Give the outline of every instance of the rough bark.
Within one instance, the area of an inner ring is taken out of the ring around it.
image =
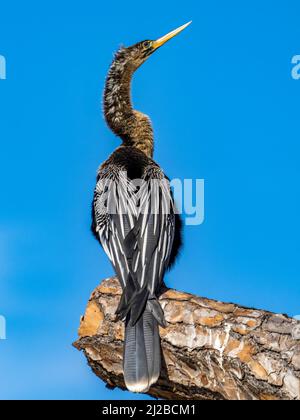
[[[274,314],[266,311],[244,308],[234,304],[219,302],[169,289],[163,292],[160,299],[168,325],[166,329],[160,329],[164,359],[164,367],[159,381],[148,391],[149,395],[163,399],[254,400],[300,400],[300,322],[280,314]],[[83,351],[91,368],[97,376],[106,382],[109,387],[118,387],[125,390],[122,372],[122,357],[124,333],[123,322],[116,322],[114,314],[121,294],[121,289],[116,278],[111,278],[103,281],[94,291],[88,303],[85,315],[81,320],[79,331],[79,338],[74,344],[76,348]]]

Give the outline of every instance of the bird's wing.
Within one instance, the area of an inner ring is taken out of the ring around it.
[[[134,259],[132,269],[138,279],[140,287],[146,286],[151,294],[155,294],[156,290],[160,285],[169,260],[174,237],[174,206],[170,191],[169,181],[165,177],[160,169],[156,167],[149,166],[144,173],[143,182],[139,191],[139,198],[140,202],[138,218],[133,232],[137,240],[138,246],[137,251],[134,255]]]
[[[155,296],[161,284],[170,256],[174,237],[175,225],[174,205],[171,195],[169,183],[162,172],[157,166],[149,165],[144,172],[143,178],[137,184],[127,179],[126,174],[121,171],[109,169],[99,173],[94,199],[94,209],[97,229],[101,244],[109,257],[121,282],[124,291],[118,311],[122,319],[126,316],[131,309],[131,318],[133,323],[137,322],[147,303],[159,322],[163,323],[163,316]]]
[[[134,212],[135,209],[131,206],[133,212],[125,211],[127,199],[130,196],[131,186],[123,171],[111,164],[108,168],[99,171],[98,178],[94,195],[93,206],[95,222],[95,229],[100,241],[114,268],[123,288],[127,286],[127,279],[130,272],[124,242],[127,235],[133,229],[136,216]]]

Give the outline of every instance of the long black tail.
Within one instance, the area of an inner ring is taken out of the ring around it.
[[[165,328],[166,324],[163,311],[156,296],[150,294],[146,286],[142,288],[129,276],[127,280],[127,284],[124,290],[116,313],[119,319],[125,320],[125,337],[123,363],[124,377],[126,387],[133,392],[146,392],[152,384],[156,382],[160,376],[161,364],[161,350],[159,332],[159,325]]]
[[[147,305],[146,309],[136,323],[132,326],[130,314],[127,316],[125,328],[124,360],[123,364],[125,384],[128,389],[133,392],[147,392],[151,385],[155,383],[159,378],[161,367],[161,352],[158,322],[151,312],[151,308]]]

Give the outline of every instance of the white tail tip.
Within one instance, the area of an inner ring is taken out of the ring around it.
[[[149,383],[147,382],[143,382],[139,383],[135,383],[133,384],[125,383],[128,390],[134,393],[146,393],[149,389]]]

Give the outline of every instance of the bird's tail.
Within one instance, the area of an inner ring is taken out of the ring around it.
[[[155,383],[159,378],[161,367],[161,350],[158,323],[157,319],[153,315],[150,305],[147,305],[144,312],[136,322],[132,324],[129,313],[126,320],[125,331],[124,360],[123,364],[124,370],[124,376],[126,387],[133,392],[147,392],[151,385]]]

